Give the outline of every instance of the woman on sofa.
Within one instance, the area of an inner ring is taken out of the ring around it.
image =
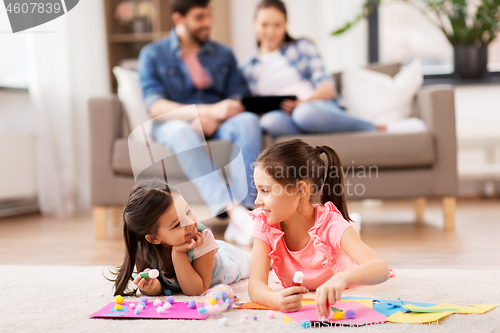
[[[314,44],[306,39],[294,39],[287,32],[287,12],[284,3],[280,0],[262,0],[258,6],[255,16],[255,27],[258,43],[258,47],[241,68],[253,95],[297,95],[297,100],[284,100],[281,105],[281,110],[271,111],[262,116],[260,123],[261,127],[270,135],[274,137],[307,133],[321,133],[376,130],[377,125],[350,115],[338,105],[336,101],[337,93],[333,79],[330,75],[326,74],[321,58]]]

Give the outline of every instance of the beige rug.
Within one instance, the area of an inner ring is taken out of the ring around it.
[[[277,332],[294,331],[289,324],[283,322],[284,315],[279,313],[275,319],[267,319],[265,311],[247,310],[232,310],[224,314],[231,318],[227,327],[218,326],[220,316],[201,321],[171,320],[141,320],[91,319],[87,316],[113,300],[111,283],[104,279],[103,273],[107,271],[107,267],[92,266],[88,267],[70,266],[27,266],[1,265],[0,276],[4,287],[0,294],[0,332],[140,332],[250,332],[257,331]],[[400,298],[404,301],[417,301],[433,303],[442,303],[447,302],[457,305],[482,304],[500,304],[500,270],[461,270],[447,269],[439,270],[395,269],[396,277],[380,285],[358,287],[345,291],[343,295],[389,299]],[[386,326],[369,326],[353,328],[323,328],[328,330],[408,332],[415,331],[448,332],[500,332],[500,308],[498,307],[484,315],[467,315],[455,314],[448,317],[436,327],[428,327],[398,328],[396,324],[385,324]],[[249,300],[247,292],[247,279],[233,285],[236,294],[244,301]],[[250,317],[257,314],[258,321],[248,320],[243,324],[238,321],[244,312]],[[182,301],[191,298],[177,295],[176,299]],[[459,330],[460,324],[465,328]],[[496,321],[496,329],[492,326]]]

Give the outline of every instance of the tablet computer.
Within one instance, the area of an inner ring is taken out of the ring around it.
[[[244,106],[246,111],[253,112],[253,113],[262,114],[267,112],[281,109],[280,105],[282,101],[286,99],[295,100],[297,99],[297,96],[291,95],[286,95],[282,96],[247,96],[243,97],[241,101]]]

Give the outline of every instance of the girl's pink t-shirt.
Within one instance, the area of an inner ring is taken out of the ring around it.
[[[250,213],[254,221],[254,237],[260,239],[270,246],[271,250],[268,255],[272,260],[272,266],[283,287],[289,287],[293,284],[292,280],[295,272],[300,271],[304,272],[303,286],[310,290],[315,290],[335,274],[357,266],[357,265],[341,248],[340,242],[343,234],[351,225],[342,215],[332,202],[326,202],[324,206],[320,205],[313,205],[315,209],[315,225],[309,229],[310,242],[300,251],[290,251],[287,247],[283,237],[284,233],[280,228],[280,223],[271,225],[267,223],[267,218],[261,209],[256,209]],[[391,271],[391,277],[395,274]]]

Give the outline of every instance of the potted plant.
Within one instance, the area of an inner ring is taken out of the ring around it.
[[[454,48],[454,57],[455,73],[462,78],[478,78],[484,76],[487,72],[488,46],[496,37],[500,29],[500,0],[391,0],[408,3],[414,6],[424,13],[430,20],[440,28]],[[338,35],[348,30],[362,19],[370,15],[382,0],[366,0],[360,12],[353,21],[348,22],[342,27],[334,31],[331,35]]]

